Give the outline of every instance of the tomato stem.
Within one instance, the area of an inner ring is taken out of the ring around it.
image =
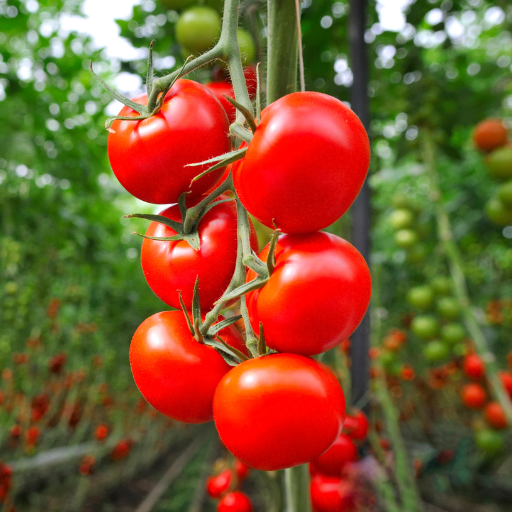
[[[286,512],[310,512],[311,510],[309,491],[309,478],[308,464],[285,469],[285,476]]]

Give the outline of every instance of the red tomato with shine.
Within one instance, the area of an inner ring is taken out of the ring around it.
[[[218,503],[217,508],[217,512],[252,512],[253,510],[252,502],[250,500],[248,496],[241,492],[237,491],[228,494]]]
[[[463,371],[467,377],[473,380],[481,380],[485,372],[485,367],[483,362],[479,356],[475,354],[469,354],[464,358],[463,365]]]
[[[487,393],[481,385],[474,383],[464,385],[461,391],[461,398],[463,403],[467,408],[474,409],[478,409],[482,408],[485,403],[487,399]]]
[[[362,411],[358,410],[352,415],[347,415],[343,427],[343,432],[347,434],[350,438],[358,440],[365,440],[368,434],[369,430],[369,422],[367,417]]]
[[[237,476],[240,481],[246,479],[250,472],[250,470],[249,466],[248,466],[242,462],[236,459],[235,462],[235,469]]]
[[[227,288],[235,270],[237,246],[237,218],[236,205],[234,200],[216,205],[206,213],[199,223],[198,230],[200,241],[200,248],[197,252],[185,241],[160,241],[144,239],[141,251],[141,261],[144,274],[150,287],[157,296],[170,306],[179,309],[180,305],[178,290],[180,290],[186,307],[191,310],[193,293],[196,277],[199,276],[199,296],[202,310],[211,310],[215,301],[219,299]],[[169,237],[177,234],[173,229],[159,222],[152,222],[145,235],[153,237]],[[181,221],[181,216],[178,205],[173,205],[159,214],[172,220]],[[251,222],[251,245],[254,250],[258,251],[258,242],[256,233]],[[227,199],[224,195],[218,199]]]
[[[142,323],[135,332],[130,348],[130,363],[135,383],[146,400],[161,413],[175,420],[190,423],[202,423],[210,421],[213,417],[212,404],[215,390],[220,380],[231,368],[215,349],[196,341],[191,335],[183,311],[165,311],[151,316]],[[243,341],[240,335],[232,325],[220,331],[219,335],[228,343],[239,348]]]
[[[330,225],[345,213],[358,195],[366,176],[370,160],[370,148],[366,131],[357,116],[338,99],[318,92],[299,92],[285,96],[263,109],[261,119],[244,159],[234,165],[234,183],[239,198],[249,212],[266,226],[273,228],[274,222],[278,228],[287,233],[303,233],[320,230]]]
[[[291,467],[311,461],[326,451],[336,440],[341,430],[345,415],[345,401],[343,391],[335,376],[325,365],[311,358],[293,354],[274,354],[267,356],[248,360],[233,368],[220,382],[214,395],[214,416],[216,427],[225,446],[239,459],[252,468],[269,471]],[[247,434],[250,425],[250,442]]]
[[[235,99],[235,96],[231,82],[225,81],[219,81],[217,82],[211,82],[206,84],[206,86],[215,96],[218,99],[225,111],[230,123],[234,122],[236,117],[236,108],[223,96],[225,95]]]
[[[191,185],[191,180],[209,167],[209,165],[186,167],[186,165],[200,162],[230,151],[230,143],[228,136],[229,124],[226,114],[216,98],[207,88],[195,81],[179,79],[167,94],[160,112],[156,115],[141,121],[114,120],[108,140],[108,153],[112,168],[121,185],[134,196],[144,201],[158,204],[177,203],[180,195],[184,192],[191,190],[191,197],[196,197],[208,191],[224,173],[222,168],[208,174]],[[126,105],[120,112],[120,116],[134,117],[139,114]],[[147,95],[143,94],[133,99],[135,103],[147,104]]]
[[[321,475],[317,475],[312,478],[310,486],[310,492],[311,500],[314,512],[356,512],[358,509],[356,501],[356,494],[351,483],[342,480],[338,477],[332,477]]]
[[[228,491],[231,485],[232,479],[232,475],[231,470],[227,469],[215,476],[207,478],[206,488],[208,495],[213,498],[218,498]]]
[[[505,414],[501,405],[497,402],[490,402],[485,406],[484,413],[486,419],[489,424],[496,429],[506,429],[508,426],[508,422]]]
[[[268,346],[278,351],[310,355],[318,354],[334,347],[349,337],[362,320],[369,304],[371,293],[371,276],[364,258],[351,244],[339,237],[323,232],[317,232],[300,235],[282,235],[277,244],[275,253],[276,267],[269,280],[263,288],[247,294],[247,301],[251,323],[254,329],[259,333],[259,322],[263,324],[265,339]],[[269,248],[268,244],[259,257],[265,261]],[[255,272],[249,271],[247,277],[248,282],[255,277]]]
[[[311,473],[336,477],[340,477],[343,469],[346,464],[357,461],[358,455],[357,447],[349,436],[341,433],[340,435],[329,449],[317,459],[311,462]]]

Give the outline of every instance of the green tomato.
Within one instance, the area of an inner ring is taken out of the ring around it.
[[[426,256],[427,252],[426,247],[422,244],[418,244],[413,247],[407,252],[407,261],[413,264],[418,263],[424,260]]]
[[[210,7],[204,6],[196,6],[188,9],[181,14],[176,24],[176,38],[180,45],[193,53],[202,53],[213,47],[220,35],[221,29],[221,19],[218,13]]]
[[[492,197],[487,203],[485,207],[486,212],[489,219],[493,223],[501,226],[505,226],[512,223],[512,209],[508,209],[497,197]]]
[[[441,296],[445,296],[450,294],[453,286],[452,280],[450,278],[442,276],[437,276],[432,279],[430,284],[436,295]]]
[[[498,198],[505,207],[512,210],[512,181],[506,183],[499,186],[497,196],[498,194]]]
[[[485,158],[485,162],[489,174],[496,179],[505,180],[512,178],[512,147],[503,147],[495,150]]]
[[[459,316],[460,312],[460,308],[459,301],[452,297],[442,297],[437,303],[437,309],[441,317],[447,319],[455,319]]]
[[[489,429],[484,429],[476,432],[475,435],[475,444],[483,451],[490,455],[495,455],[503,451],[504,445],[503,437],[497,431]]]
[[[412,321],[411,325],[411,329],[414,334],[420,338],[426,340],[433,339],[437,334],[439,330],[439,324],[436,318],[432,316],[426,315],[420,315],[415,317]]]
[[[16,282],[14,281],[10,281],[5,284],[4,289],[7,294],[15,294],[18,290],[18,286]]]
[[[382,351],[380,355],[380,359],[381,363],[384,367],[389,368],[394,364],[396,359],[395,354],[390,351],[385,350],[387,351]]]
[[[454,356],[461,357],[467,354],[467,347],[465,343],[456,343],[452,348],[452,353]]]
[[[246,30],[239,28],[237,32],[237,36],[240,49],[241,57],[243,66],[247,65],[254,61],[256,56],[256,50],[254,42],[250,34]]]
[[[466,336],[466,331],[462,324],[458,323],[449,323],[442,327],[441,332],[441,336],[444,341],[450,344],[456,344],[464,340]]]
[[[411,288],[406,295],[406,299],[409,304],[415,308],[422,310],[428,310],[432,306],[434,299],[434,294],[431,288],[426,285]]]
[[[160,2],[164,8],[171,10],[181,10],[186,8],[196,3],[196,0],[160,0]]]
[[[418,241],[418,236],[416,232],[410,229],[401,229],[394,234],[394,239],[396,244],[401,248],[408,249],[414,246]]]
[[[425,345],[423,349],[423,353],[426,359],[430,362],[439,362],[448,358],[450,354],[450,349],[446,344],[439,340],[434,340],[429,342]]]
[[[395,229],[403,229],[408,228],[412,226],[414,222],[414,214],[410,210],[403,208],[397,209],[392,212],[389,217],[389,222],[391,226]]]

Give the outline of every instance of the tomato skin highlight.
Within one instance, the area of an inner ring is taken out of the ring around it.
[[[343,469],[346,464],[357,461],[358,455],[357,447],[350,437],[342,433],[328,450],[318,458],[311,462],[311,474],[317,474],[319,473],[327,476],[340,477]]]
[[[273,220],[284,233],[304,233],[320,230],[330,225],[345,213],[358,195],[366,176],[370,160],[370,147],[365,129],[355,114],[339,100],[325,94],[313,92],[300,92],[284,96],[263,110],[260,122],[243,161],[234,166],[234,183],[239,198],[248,211],[266,226],[273,228]]]
[[[493,428],[498,429],[506,429],[508,426],[508,422],[505,414],[501,406],[498,402],[490,402],[485,406],[484,413],[486,420]]]
[[[161,413],[176,420],[189,423],[202,423],[210,421],[213,417],[212,404],[215,390],[220,380],[231,368],[213,348],[197,342],[191,335],[183,311],[165,311],[151,316],[142,323],[135,332],[130,348],[130,363],[135,383],[146,400]],[[229,331],[235,328],[228,326]],[[223,329],[219,334],[223,337]]]
[[[351,244],[339,237],[323,232],[301,235],[282,235],[277,244],[275,253],[276,267],[269,280],[263,288],[247,294],[247,302],[251,324],[257,333],[262,321],[267,346],[278,351],[309,355],[319,354],[336,346],[349,337],[362,320],[369,304],[371,293],[371,276],[364,258]],[[265,262],[269,249],[267,244],[259,257]],[[247,282],[255,277],[254,271],[248,271]]]
[[[241,461],[252,468],[269,471],[287,468],[308,462],[318,457],[332,445],[341,431],[345,415],[345,401],[343,391],[334,374],[323,364],[313,359],[293,354],[273,354],[265,357],[248,360],[233,368],[220,382],[214,396],[214,416],[216,427],[225,446]],[[251,425],[251,443],[247,441],[247,425]]]
[[[144,239],[141,250],[141,264],[148,284],[154,293],[169,306],[180,309],[178,289],[180,290],[186,308],[191,310],[194,285],[197,277],[199,277],[199,295],[202,311],[210,310],[216,300],[220,298],[229,284],[235,269],[237,246],[237,217],[235,200],[218,204],[208,211],[201,220],[198,227],[201,248],[196,252],[186,241],[160,241]],[[169,237],[177,234],[173,229],[159,222],[152,222],[145,235],[153,237]],[[181,223],[181,216],[178,205],[173,205],[159,214]],[[251,245],[254,250],[258,250],[257,235],[251,222]],[[225,200],[227,196],[220,196],[219,200]]]
[[[231,470],[227,469],[216,475],[207,479],[206,488],[208,495],[213,498],[218,498],[228,491],[231,485],[232,481],[232,475]]]
[[[191,191],[189,198],[197,197],[206,192],[215,184],[224,172],[223,168],[208,174],[191,185],[191,180],[209,167],[210,165],[185,167],[186,165],[200,162],[230,151],[230,143],[228,137],[229,123],[223,108],[213,94],[201,84],[189,80],[179,79],[173,86],[166,96],[163,106],[159,113],[145,120],[139,121],[114,120],[108,139],[108,152],[111,166],[115,175],[123,187],[134,196],[144,201],[157,204],[177,203],[182,192]],[[133,117],[139,114],[125,105],[118,115]],[[147,104],[147,95],[143,94],[133,99],[135,103]]]

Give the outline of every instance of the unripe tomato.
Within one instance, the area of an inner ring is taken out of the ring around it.
[[[176,38],[179,44],[187,50],[193,53],[202,53],[212,48],[219,38],[221,30],[221,18],[216,10],[207,6],[195,6],[188,9],[181,14],[176,24]]]
[[[409,209],[400,209],[394,210],[391,214],[389,218],[389,222],[391,226],[395,229],[402,229],[409,228],[413,225],[415,217],[413,213]]]
[[[357,447],[349,436],[342,433],[328,450],[318,458],[311,462],[312,474],[316,474],[319,473],[323,475],[340,477],[343,469],[345,465],[356,461],[358,457]]]
[[[151,316],[140,325],[135,333],[130,346],[130,363],[135,383],[146,400],[161,413],[176,420],[191,423],[205,423],[213,418],[212,402],[215,390],[220,380],[231,368],[216,350],[195,340],[191,334],[182,311],[165,311]],[[218,333],[229,344],[233,339],[237,340],[241,337],[232,325]]]
[[[239,459],[252,468],[268,471],[277,470],[306,463],[318,457],[330,447],[340,434],[345,415],[345,401],[342,389],[334,374],[323,364],[313,359],[295,354],[273,354],[263,357],[247,360],[232,369],[221,381],[216,389],[213,408],[216,427],[225,446]],[[250,425],[250,442],[248,442],[248,425]]]
[[[490,455],[495,455],[499,453],[503,450],[504,446],[504,441],[502,436],[500,433],[490,429],[479,430],[479,431],[475,433],[475,442],[478,447],[485,452]]]
[[[380,355],[380,360],[382,365],[386,368],[391,368],[396,361],[396,357],[393,352],[389,351],[382,351]]]
[[[226,469],[217,475],[208,478],[206,484],[206,489],[209,496],[213,498],[218,498],[229,490],[232,482],[232,474],[230,469]]]
[[[317,475],[312,478],[310,486],[310,494],[314,512],[355,512],[359,509],[357,505],[356,494],[354,490],[354,484],[341,479],[338,477],[332,477],[321,475]]]
[[[437,309],[439,314],[442,318],[449,319],[455,319],[459,316],[460,312],[460,308],[459,301],[452,297],[442,297],[437,303]]]
[[[463,370],[466,376],[472,380],[481,380],[485,372],[485,367],[483,362],[479,356],[475,354],[469,354],[464,358],[463,365]]]
[[[241,55],[242,65],[246,66],[254,61],[256,54],[256,50],[254,42],[249,32],[241,28],[239,28],[237,32],[237,37]]]
[[[264,109],[259,123],[244,159],[233,166],[235,188],[240,199],[250,213],[268,227],[276,226],[286,233],[305,233],[319,230],[330,225],[346,212],[358,194],[366,177],[370,159],[370,149],[366,131],[356,115],[340,101],[330,96],[315,92],[299,92],[284,96]]]
[[[253,510],[252,502],[247,495],[239,491],[235,491],[228,494],[222,498],[219,502],[217,506],[217,512],[252,512]]]
[[[441,336],[443,340],[447,343],[451,344],[455,344],[461,342],[466,336],[466,332],[462,324],[453,322],[446,325],[442,327],[441,332]]]
[[[423,349],[423,353],[427,360],[431,362],[439,362],[445,359],[447,359],[450,354],[450,348],[446,344],[441,341],[437,340],[432,340],[425,345]]]
[[[264,287],[246,295],[251,324],[257,333],[262,322],[267,346],[278,351],[309,355],[318,354],[334,347],[351,335],[364,316],[369,303],[371,292],[371,277],[365,260],[353,246],[341,238],[323,231],[301,235],[281,235],[275,250],[275,269]],[[269,248],[268,244],[259,257],[266,261]],[[248,271],[247,282],[255,278],[255,272]]]
[[[192,81],[179,79],[173,86],[166,96],[163,106],[158,114],[142,121],[114,120],[108,139],[108,154],[113,171],[123,187],[134,196],[144,201],[159,204],[177,203],[180,195],[190,190],[189,199],[200,196],[209,190],[217,182],[224,172],[223,168],[208,174],[191,185],[191,180],[209,167],[208,166],[186,167],[188,164],[201,162],[229,151],[230,145],[228,137],[229,123],[223,108],[210,91],[200,84]],[[120,116],[134,117],[139,114],[126,105],[120,112]],[[145,104],[148,97],[144,94],[133,99],[135,103]]]
[[[512,181],[506,183],[501,185],[498,189],[498,198],[504,206],[506,208],[512,210]]]
[[[362,411],[358,410],[351,415],[347,415],[343,427],[343,432],[351,438],[360,441],[365,440],[368,434],[370,425],[367,417]]]
[[[402,248],[407,249],[411,248],[418,242],[419,238],[416,232],[410,229],[401,229],[394,234],[394,240],[398,247]]]
[[[481,150],[486,151],[490,151],[506,144],[507,140],[507,131],[501,120],[490,118],[478,123],[473,133],[473,139],[476,146]]]
[[[237,215],[235,201],[231,201],[217,204],[205,214],[199,223],[198,228],[201,249],[195,250],[185,241],[163,241],[144,239],[141,251],[141,262],[145,277],[150,287],[157,296],[172,308],[180,309],[178,289],[180,291],[186,308],[191,310],[193,293],[196,278],[199,277],[199,296],[202,310],[206,311],[212,308],[215,301],[220,298],[229,284],[235,270],[237,246]],[[173,229],[159,222],[152,222],[145,235],[153,237],[170,237],[176,234]],[[173,205],[159,214],[175,221],[182,221],[178,205]],[[251,222],[251,245],[254,250],[258,250],[257,237]],[[221,195],[220,200],[227,199]]]
[[[508,225],[512,223],[512,209],[508,209],[497,197],[493,197],[486,203],[485,210],[488,217],[490,221],[497,225],[504,226]]]
[[[512,178],[512,147],[509,146],[497,149],[487,156],[484,159],[489,174],[493,177],[500,180],[507,180]]]
[[[499,373],[499,377],[505,389],[509,395],[509,396],[512,401],[512,374],[509,372],[504,371],[500,371]]]
[[[434,338],[437,334],[439,330],[439,324],[436,318],[432,316],[426,315],[418,315],[412,320],[411,325],[411,329],[414,334],[420,338],[426,340]]]
[[[483,387],[479,384],[473,383],[464,385],[461,391],[461,398],[463,403],[467,408],[474,409],[478,409],[482,408],[487,400],[487,394]]]
[[[250,467],[245,464],[239,460],[235,458],[235,469],[237,476],[240,481],[244,480],[249,475],[250,471]]]
[[[424,244],[418,244],[411,248],[407,252],[406,261],[413,264],[418,263],[424,260],[427,254],[427,250]]]
[[[416,202],[410,197],[402,193],[398,193],[393,196],[391,201],[393,206],[398,209],[408,209],[413,211],[418,212],[418,206]]]
[[[508,422],[504,412],[501,406],[498,402],[490,402],[485,406],[484,413],[486,420],[493,428],[498,429],[506,429],[508,426]]]
[[[428,286],[424,285],[411,288],[406,295],[406,299],[409,304],[414,307],[421,310],[427,310],[433,305],[434,295],[432,289]]]
[[[453,288],[453,284],[451,279],[447,277],[441,276],[437,276],[432,279],[430,284],[436,295],[441,296],[445,296],[450,294]]]
[[[160,0],[160,2],[164,8],[171,10],[181,10],[186,8],[195,3],[195,0]]]

